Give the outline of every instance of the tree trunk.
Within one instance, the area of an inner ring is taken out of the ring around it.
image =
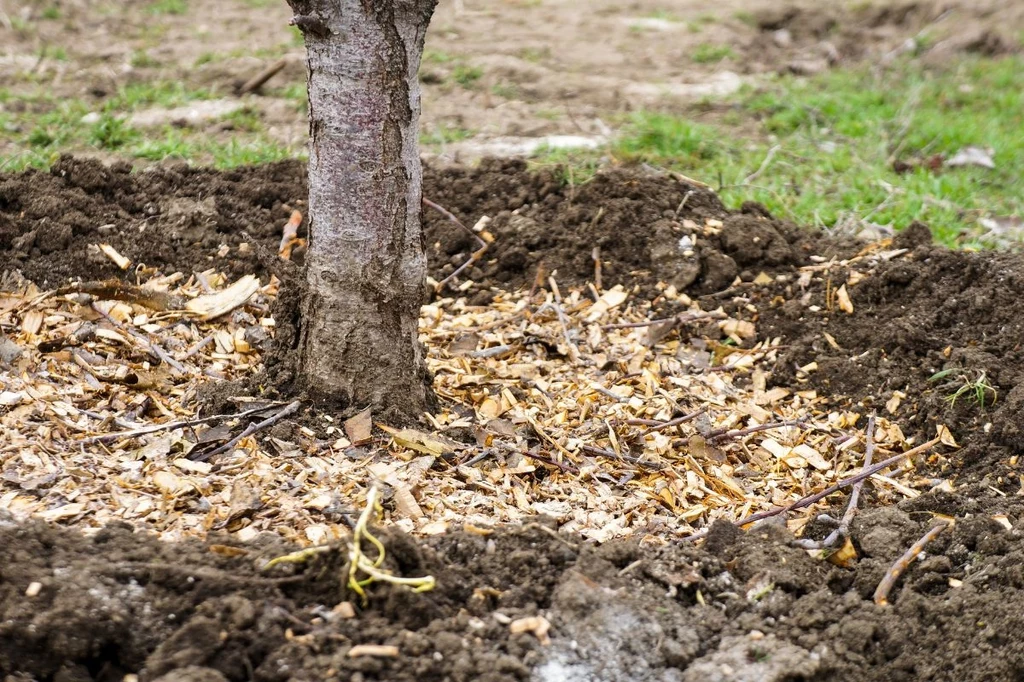
[[[419,86],[417,77],[426,30],[437,0],[288,0],[295,14],[293,21],[303,32],[307,49],[310,132],[309,187],[309,244],[300,336],[300,380],[311,397],[345,407],[369,407],[409,417],[417,416],[433,401],[417,331],[418,316],[425,290],[426,263],[420,225],[422,171],[418,153]]]

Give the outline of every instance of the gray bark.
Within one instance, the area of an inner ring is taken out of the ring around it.
[[[420,226],[422,171],[418,154],[419,85],[417,77],[426,30],[437,0],[288,0],[296,16],[292,22],[303,31],[307,48],[310,130],[309,193],[310,238],[299,345],[302,383],[311,396],[348,407],[373,406],[412,417],[427,407],[432,396],[417,333],[418,312],[423,299],[426,264]]]

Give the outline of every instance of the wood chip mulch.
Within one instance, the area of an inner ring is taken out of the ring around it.
[[[736,519],[794,501],[859,471],[863,460],[866,418],[838,409],[805,384],[770,388],[766,380],[780,350],[779,338],[755,343],[756,327],[662,286],[659,303],[685,312],[652,324],[652,304],[623,289],[560,291],[554,278],[536,292],[502,293],[487,307],[473,307],[457,295],[423,307],[420,333],[444,408],[421,430],[391,428],[364,412],[341,424],[327,415],[306,415],[303,427],[288,428],[287,404],[239,398],[239,415],[196,422],[195,397],[203,383],[244,377],[260,368],[260,352],[275,330],[269,307],[279,285],[248,277],[233,283],[212,270],[196,276],[140,274],[138,287],[96,282],[49,292],[7,275],[0,287],[0,439],[0,510],[91,530],[123,520],[172,540],[226,530],[242,541],[268,530],[302,544],[321,544],[345,537],[371,483],[383,484],[387,522],[422,535],[461,527],[485,535],[492,526],[544,514],[593,541],[633,535],[655,542],[684,537],[718,519]],[[922,478],[908,463],[872,477],[876,495],[887,503],[951,483]],[[793,286],[802,291],[835,268],[867,270],[879,258],[900,257],[877,246],[853,260],[804,267]],[[875,438],[880,457],[911,447],[898,424],[878,415]],[[838,315],[856,306],[856,284],[804,305],[834,306]],[[821,507],[791,515],[786,522],[797,533]],[[238,439],[248,425],[276,419],[280,421]],[[817,369],[811,363],[797,374],[804,379]],[[753,286],[772,282],[762,274]]]

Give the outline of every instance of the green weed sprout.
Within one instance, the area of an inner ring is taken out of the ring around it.
[[[380,568],[385,558],[385,546],[367,529],[372,516],[379,515],[383,510],[378,500],[379,492],[378,487],[372,486],[367,495],[367,504],[355,526],[349,546],[349,570],[348,587],[359,594],[365,604],[367,596],[363,588],[376,581],[386,582],[409,587],[416,592],[431,591],[437,585],[433,576],[426,576],[415,578],[403,578],[395,576],[388,571]],[[364,538],[377,549],[378,557],[372,561],[363,553],[362,542]],[[360,579],[360,572],[368,577]]]
[[[954,380],[944,385],[951,388],[956,385],[956,390],[945,398],[952,408],[959,399],[965,398],[981,407],[997,403],[998,394],[996,389],[989,383],[985,371],[981,370],[974,379],[970,379],[966,373],[957,369],[948,369],[936,373],[928,379],[931,383],[955,374]]]
[[[382,512],[378,487],[372,486],[367,495],[367,503],[355,526],[348,548],[349,564],[347,586],[360,596],[364,607],[369,600],[364,588],[374,582],[384,582],[408,587],[417,592],[425,592],[434,589],[436,582],[433,576],[406,578],[396,576],[381,567],[387,554],[382,542],[368,530],[370,520]],[[327,545],[303,549],[271,560],[264,566],[264,570],[281,563],[303,563],[316,555],[331,550]],[[377,558],[371,561],[362,549],[364,539],[377,549]]]

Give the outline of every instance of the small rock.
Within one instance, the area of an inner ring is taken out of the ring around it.
[[[22,355],[23,349],[16,343],[5,336],[0,336],[0,366],[9,366]]]
[[[777,46],[783,48],[791,46],[793,42],[792,33],[787,29],[783,28],[775,31],[772,34],[772,40]]]

